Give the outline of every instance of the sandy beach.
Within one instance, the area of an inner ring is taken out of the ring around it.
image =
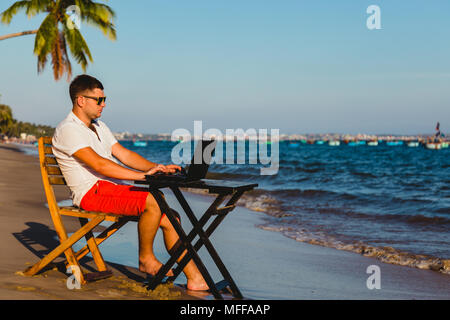
[[[238,206],[222,223],[211,239],[223,260],[245,297],[252,299],[280,299],[284,300],[305,299],[450,299],[450,276],[433,271],[387,264],[358,254],[299,242],[287,238],[279,233],[263,230],[256,227],[262,220],[263,213],[255,212]],[[167,286],[150,296],[137,289],[144,276],[136,270],[137,258],[137,245],[136,224],[130,223],[119,233],[101,245],[103,256],[114,273],[114,277],[85,285],[81,290],[69,290],[66,285],[67,275],[63,272],[52,269],[34,277],[23,277],[20,272],[58,245],[51,219],[47,208],[37,158],[23,153],[16,146],[0,144],[0,218],[1,238],[0,245],[2,256],[0,267],[0,299],[181,299],[206,298],[200,295],[185,291],[176,286]],[[196,212],[202,212],[210,205],[211,197],[187,193],[187,199]],[[367,280],[371,275],[365,271],[372,265],[378,266],[380,271],[380,289],[368,289]],[[168,256],[163,247],[160,233],[157,234],[155,253],[164,261]],[[211,269],[214,280],[219,281],[218,273],[203,248],[200,252]],[[76,219],[66,218],[69,233],[79,226]],[[171,193],[167,192],[166,197],[170,205],[182,212]],[[58,200],[68,199],[69,195],[65,188],[57,191]],[[190,223],[184,218],[183,225],[190,230]],[[93,266],[88,258],[85,267]],[[183,283],[184,279],[180,277],[175,283]]]
[[[0,248],[2,256],[0,267],[0,299],[90,299],[197,299],[186,294],[184,290],[167,286],[162,286],[153,292],[148,293],[140,284],[144,279],[144,275],[136,269],[119,265],[107,264],[114,274],[111,278],[90,283],[79,290],[75,289],[69,290],[66,286],[68,275],[55,267],[32,277],[21,276],[20,272],[35,263],[59,244],[47,207],[37,157],[24,154],[18,146],[7,144],[0,144],[0,225],[2,237]],[[78,219],[63,217],[68,234],[79,228]],[[66,187],[55,188],[57,200],[62,200],[70,198]],[[94,265],[88,257],[81,265],[88,270]],[[57,262],[65,259],[58,258]]]

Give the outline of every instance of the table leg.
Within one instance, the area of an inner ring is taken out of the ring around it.
[[[209,232],[203,231],[202,227],[214,212],[210,210],[206,212],[199,221],[196,217],[186,200],[179,189],[180,188],[171,188],[181,205],[185,211],[193,226],[194,238],[196,233],[200,238],[193,248],[197,252],[203,244],[204,245],[221,273],[225,279],[229,284],[234,296],[239,298],[243,297],[237,286],[219,256],[209,239],[209,237],[219,224],[224,218],[226,214],[220,215],[213,221],[211,228],[208,228]],[[227,204],[227,206],[234,205],[242,195],[244,192],[236,192],[232,197]],[[217,210],[220,203],[213,210]],[[202,221],[204,217],[206,221]],[[186,257],[184,259],[188,261]],[[182,266],[181,262],[180,266]]]
[[[203,227],[215,212],[218,206],[222,203],[226,196],[227,195],[219,195],[215,200],[205,212],[199,221],[199,225],[203,228]],[[170,277],[172,281],[176,279],[190,260],[186,255],[178,264],[177,268],[174,271],[174,276]],[[191,243],[197,234],[193,228],[187,236],[187,240]],[[174,247],[177,248],[173,255],[180,256],[184,248],[180,247],[178,242]],[[195,250],[198,252],[198,249]]]
[[[193,259],[197,267],[203,276],[210,289],[212,293],[216,299],[224,299],[218,291],[213,280],[208,271],[190,242],[188,241],[187,237],[180,224],[174,215],[164,199],[159,192],[153,192],[154,190],[150,189],[150,191],[157,201],[160,206],[162,211],[165,212],[169,220],[173,226],[179,237],[181,242],[181,247],[184,247],[183,252],[185,248],[187,251],[186,255],[189,256],[189,260]],[[161,283],[165,275],[174,264],[181,254],[182,252],[178,256],[172,255],[168,262],[161,267],[156,276],[149,282],[148,289],[152,290]]]

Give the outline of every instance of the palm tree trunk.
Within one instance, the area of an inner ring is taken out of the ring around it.
[[[32,34],[36,34],[38,30],[37,28],[36,30],[24,31],[25,32],[14,33],[2,36],[0,36],[0,41],[3,40],[10,38],[26,35]]]

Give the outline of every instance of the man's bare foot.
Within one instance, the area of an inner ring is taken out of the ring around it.
[[[188,279],[187,282],[187,288],[188,290],[197,291],[207,291],[209,288],[207,284],[203,278],[199,279]]]
[[[144,273],[146,273],[150,275],[155,276],[163,265],[155,258],[148,258],[146,259],[139,259],[139,270]],[[171,268],[166,274],[166,276],[174,276],[173,271]]]

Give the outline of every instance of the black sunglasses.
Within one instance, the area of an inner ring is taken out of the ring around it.
[[[106,101],[106,96],[104,97],[100,97],[84,96],[83,94],[83,97],[95,100],[97,103],[97,105],[101,105],[101,103]]]

